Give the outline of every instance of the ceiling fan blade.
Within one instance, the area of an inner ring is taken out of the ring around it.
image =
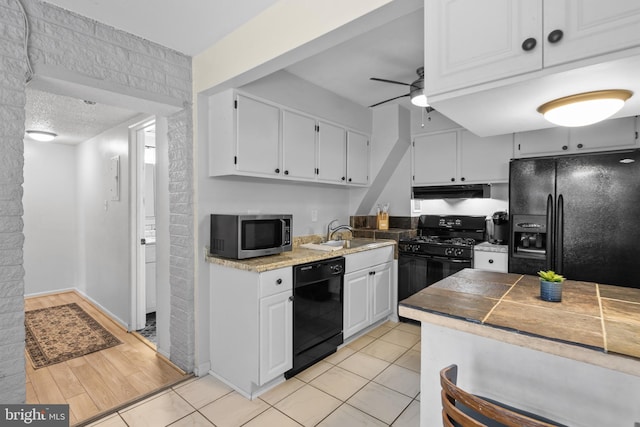
[[[371,80],[383,82],[397,84],[406,86],[410,86],[412,84],[391,80],[378,78],[372,77],[369,79]]]
[[[369,106],[369,108],[377,106],[393,100],[408,96],[411,94],[404,94],[406,95],[401,95],[396,97],[385,100]]]

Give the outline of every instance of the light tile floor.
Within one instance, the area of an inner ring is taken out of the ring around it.
[[[90,426],[109,427],[167,426],[178,427],[186,426],[221,427],[243,426],[254,427],[280,427],[319,426],[323,427],[374,426],[417,427],[419,422],[420,327],[412,324],[387,322],[344,346],[334,354],[265,393],[251,402],[210,375],[187,381],[95,422]]]

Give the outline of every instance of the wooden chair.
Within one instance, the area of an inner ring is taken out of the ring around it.
[[[497,426],[520,427],[556,427],[561,425],[549,420],[541,419],[535,415],[512,408],[501,406],[496,402],[471,394],[461,389],[456,385],[458,367],[454,364],[440,370],[441,395],[443,408],[442,413],[444,427],[484,427]]]

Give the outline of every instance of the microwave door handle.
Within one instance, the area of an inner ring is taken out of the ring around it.
[[[284,219],[280,219],[281,223],[281,246],[283,246],[285,245],[286,233],[286,222]]]

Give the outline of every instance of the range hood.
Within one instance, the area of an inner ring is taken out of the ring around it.
[[[455,199],[478,198],[490,198],[490,185],[486,184],[472,184],[468,185],[456,185],[430,186],[412,187],[412,199],[430,200],[431,199]]]

